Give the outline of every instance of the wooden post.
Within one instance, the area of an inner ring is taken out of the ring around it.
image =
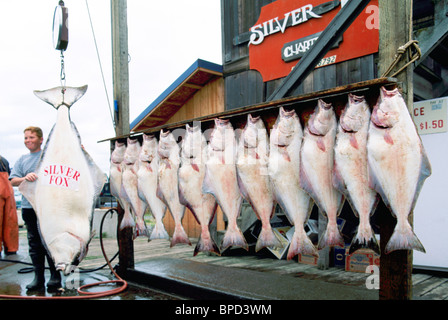
[[[319,251],[319,255],[317,263],[318,269],[322,270],[326,270],[329,268],[330,264],[330,247],[327,246]],[[328,217],[324,216],[324,214],[319,208],[318,213],[318,239],[320,240],[321,236],[326,233],[325,232],[327,227],[328,221]]]
[[[121,136],[129,134],[130,130],[129,125],[129,84],[128,61],[127,13],[127,0],[111,0],[112,30],[112,46],[113,68],[113,84],[115,112],[114,114],[116,129],[115,127],[116,136]],[[118,270],[119,274],[124,275],[127,269],[134,267],[134,255],[132,235],[132,228],[127,228],[123,230],[118,229],[123,218],[124,211],[118,204],[118,224],[117,237],[119,244],[119,266]]]
[[[129,134],[130,130],[129,125],[129,82],[128,61],[129,57],[128,52],[127,5],[127,0],[111,0],[112,30],[112,45],[113,79],[113,88],[115,111],[116,136],[119,136]]]
[[[408,300],[412,298],[412,251],[408,250],[402,250],[394,251],[388,254],[384,254],[385,247],[390,238],[396,223],[396,219],[391,214],[382,201],[377,209],[378,221],[380,229],[380,245],[382,254],[380,260],[380,283],[379,298],[382,300],[388,299],[399,300]],[[394,60],[398,48],[408,42],[412,36],[412,0],[395,1],[385,0],[379,0],[379,16],[380,20],[379,39],[379,56],[378,69],[380,76],[387,70]],[[413,103],[413,71],[411,66],[396,76],[404,98],[409,109]],[[397,69],[404,64],[402,60],[396,67]],[[409,221],[412,225],[412,214]]]

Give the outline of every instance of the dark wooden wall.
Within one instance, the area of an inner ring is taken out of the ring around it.
[[[269,4],[273,0],[221,0],[222,13],[223,63],[225,87],[225,106],[227,110],[263,102],[269,97],[284,79],[279,79],[264,83],[258,71],[249,69],[249,52],[248,43],[240,36],[248,32],[253,25],[257,22],[262,6]],[[292,92],[291,96],[327,89],[348,84],[377,78],[376,54],[315,69],[297,89]]]

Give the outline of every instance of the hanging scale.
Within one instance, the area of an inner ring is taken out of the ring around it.
[[[53,20],[53,45],[55,49],[61,51],[61,71],[60,76],[61,86],[65,89],[65,81],[66,77],[65,75],[64,56],[64,52],[67,48],[68,44],[68,8],[65,6],[63,1],[59,1],[58,6],[55,8]]]

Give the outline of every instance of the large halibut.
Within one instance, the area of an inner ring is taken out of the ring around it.
[[[36,171],[38,178],[35,182],[22,182],[19,189],[32,205],[37,215],[40,233],[44,243],[55,264],[56,268],[68,274],[80,263],[87,253],[88,244],[92,236],[92,218],[96,201],[106,180],[106,175],[101,171],[81,145],[80,137],[74,123],[70,121],[69,108],[87,91],[87,86],[77,88],[71,87],[59,87],[42,91],[34,91],[35,95],[57,109],[57,120],[50,133]]]
[[[417,250],[425,253],[423,245],[414,233],[408,220],[409,214],[413,211],[419,194],[424,182],[431,174],[431,167],[422,143],[403,98],[397,89],[387,90],[382,86],[377,103],[372,112],[367,145],[370,184],[381,196],[384,202],[390,209],[393,215],[398,219],[394,231],[385,248],[385,253],[397,250]]]

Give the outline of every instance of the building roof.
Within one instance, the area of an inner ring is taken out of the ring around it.
[[[178,78],[156,99],[133,121],[131,122],[130,127],[132,132],[140,131],[163,124],[173,116],[192,96],[209,82],[217,77],[221,77],[223,73],[223,69],[221,65],[215,64],[204,60],[198,59]]]

